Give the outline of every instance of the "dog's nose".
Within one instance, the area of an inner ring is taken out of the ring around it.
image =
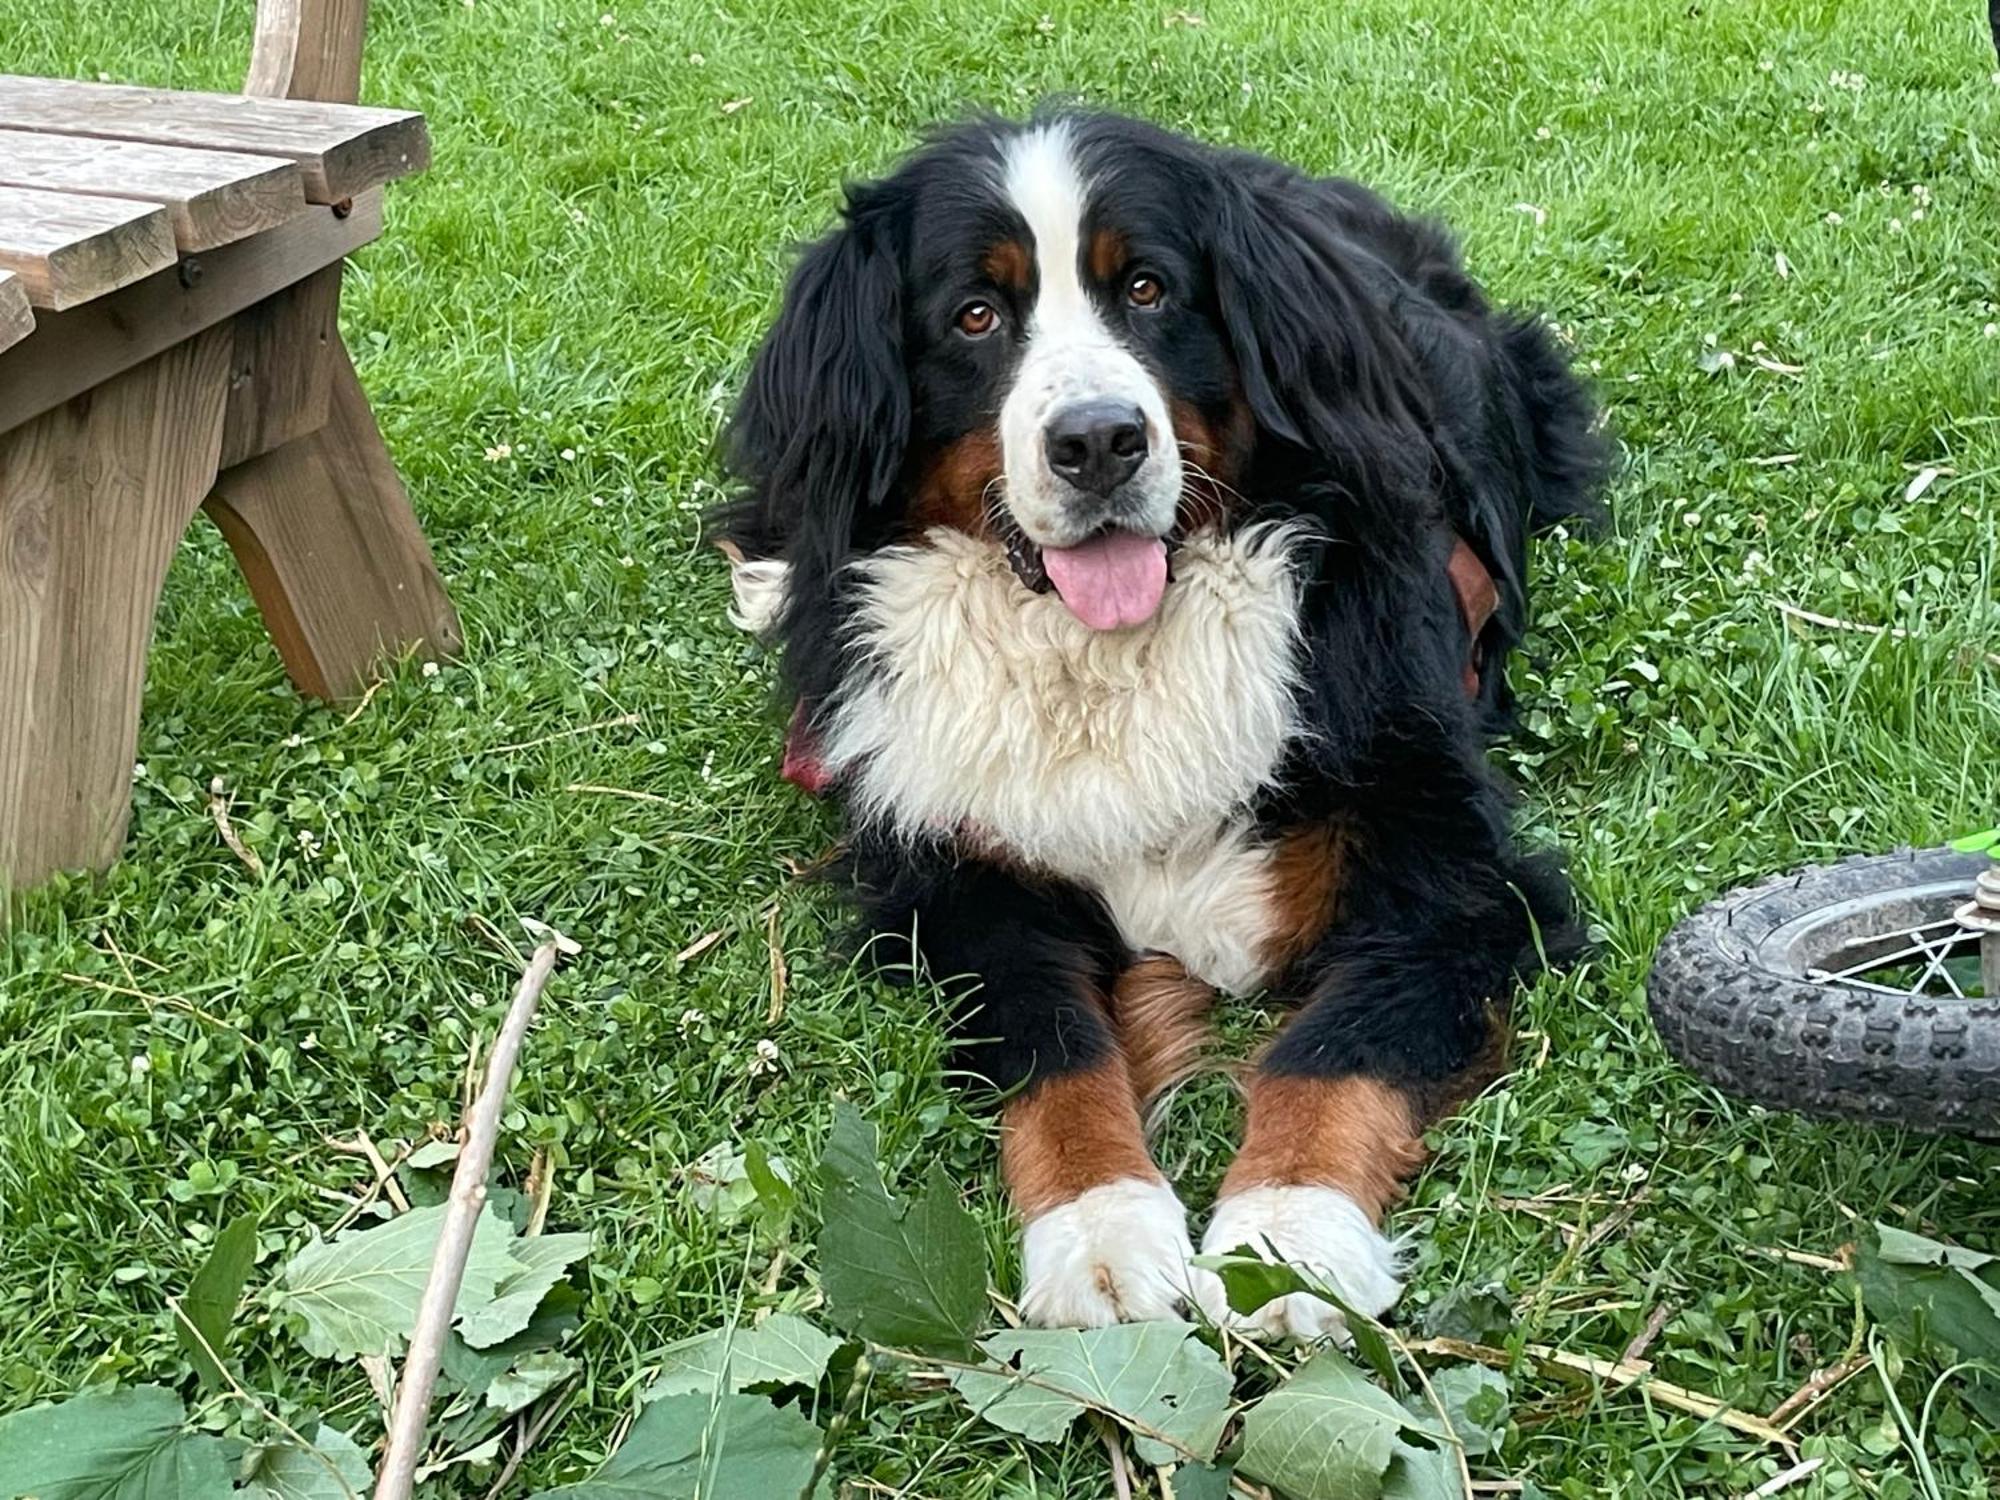
[[[1093,400],[1067,406],[1053,414],[1044,431],[1044,451],[1051,470],[1079,489],[1102,498],[1107,496],[1133,476],[1145,459],[1148,449],[1144,416],[1139,409],[1114,400]]]

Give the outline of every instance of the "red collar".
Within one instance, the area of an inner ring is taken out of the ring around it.
[[[1462,538],[1457,538],[1446,567],[1468,643],[1460,674],[1465,696],[1476,699],[1480,691],[1484,652],[1480,636],[1498,606],[1498,592],[1490,573],[1471,546]],[[826,794],[834,780],[821,758],[809,720],[807,702],[796,704],[787,729],[781,776],[814,797]]]

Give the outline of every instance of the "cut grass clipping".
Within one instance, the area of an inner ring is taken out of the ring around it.
[[[1306,1500],[1473,1500],[1467,1460],[1506,1445],[1515,1388],[1550,1374],[1727,1414],[1723,1404],[1652,1380],[1637,1354],[1609,1370],[1510,1340],[1505,1300],[1479,1288],[1432,1307],[1433,1337],[1414,1343],[1356,1312],[1312,1276],[1245,1251],[1203,1258],[1239,1313],[1292,1293],[1323,1297],[1346,1315],[1353,1350],[1252,1351],[1210,1328],[1162,1321],[1084,1330],[1007,1329],[987,1334],[988,1268],[975,1220],[934,1169],[919,1197],[900,1201],[883,1183],[874,1127],[841,1102],[821,1162],[822,1225],[816,1264],[831,1333],[807,1317],[777,1311],[753,1326],[727,1326],[669,1345],[595,1471],[539,1494],[538,1500],[816,1500],[832,1496],[843,1434],[872,1386],[877,1400],[956,1394],[967,1422],[985,1422],[1036,1444],[1062,1443],[1086,1420],[1108,1446],[1122,1494],[1143,1465],[1172,1500],[1275,1496]],[[257,1237],[254,1220],[228,1225],[180,1303],[197,1405],[161,1384],[94,1390],[0,1418],[0,1495],[38,1500],[356,1500],[369,1486],[374,1417],[302,1415],[288,1424],[230,1372]],[[530,1235],[490,1206],[482,1214],[453,1309],[441,1385],[447,1399],[417,1478],[497,1457],[508,1419],[536,1407],[557,1412],[580,1366],[562,1347],[577,1323],[570,1271],[590,1250],[587,1234]],[[1959,1357],[1951,1372],[1974,1408],[2000,1419],[2000,1259],[1880,1225],[1855,1248],[1855,1286],[1878,1327],[1789,1410],[1741,1424],[1795,1458],[1789,1428],[1841,1380],[1872,1369],[1890,1392],[1901,1348],[1939,1342]],[[447,1207],[439,1201],[300,1246],[248,1305],[257,1338],[283,1328],[319,1361],[361,1361],[374,1382],[411,1337]],[[793,1189],[765,1171],[759,1206],[789,1216]],[[1930,1403],[1917,1413],[1891,1406],[1919,1454]],[[427,1169],[405,1167],[414,1194],[438,1192]]]

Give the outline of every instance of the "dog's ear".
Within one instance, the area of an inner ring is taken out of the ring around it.
[[[1291,174],[1245,173],[1234,159],[1223,159],[1215,177],[1208,247],[1220,318],[1238,367],[1246,399],[1263,435],[1338,465],[1365,486],[1422,484],[1435,471],[1425,401],[1407,352],[1363,278],[1371,271],[1365,257],[1347,242],[1317,183]]]
[[[868,184],[850,189],[842,225],[806,250],[790,278],[779,316],[760,346],[725,438],[725,459],[746,493],[720,517],[719,533],[753,557],[782,557],[791,566],[793,594],[833,575],[857,543],[857,529],[883,509],[896,485],[909,439],[910,399],[902,348],[902,274],[893,207],[884,188]]]

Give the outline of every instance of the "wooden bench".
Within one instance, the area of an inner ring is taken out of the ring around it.
[[[60,870],[109,866],[124,840],[148,645],[163,577],[195,509],[207,509],[231,545],[293,682],[305,693],[337,701],[361,689],[385,652],[453,653],[460,628],[336,326],[343,259],[381,233],[383,184],[426,167],[430,148],[421,114],[356,107],[366,0],[260,0],[252,64],[244,95],[213,95],[0,76],[0,893]]]

